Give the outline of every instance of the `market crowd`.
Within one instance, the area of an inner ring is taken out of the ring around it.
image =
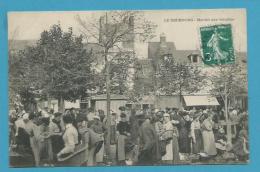
[[[229,119],[237,124],[231,128],[233,138],[229,141],[227,137],[227,125],[221,125],[221,121],[226,121],[224,110],[200,109],[193,108],[189,110],[172,108],[158,109],[149,109],[143,110],[125,107],[119,107],[120,113],[111,112],[110,121],[110,126],[104,111],[100,110],[96,112],[90,108],[87,113],[73,108],[67,110],[63,113],[44,110],[37,112],[27,112],[20,110],[12,110],[9,115],[10,137],[10,150],[18,152],[22,152],[31,153],[34,160],[34,166],[40,166],[45,165],[50,166],[54,166],[67,157],[76,152],[79,148],[83,148],[87,149],[84,159],[83,165],[87,166],[102,165],[147,165],[180,164],[186,162],[204,162],[212,161],[231,159],[235,161],[248,161],[248,129],[247,122],[248,113],[237,108],[229,108]]]

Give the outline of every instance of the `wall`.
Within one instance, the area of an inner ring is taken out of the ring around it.
[[[175,96],[158,96],[156,99],[156,108],[166,109],[165,108],[167,107],[172,108],[176,108],[180,107],[181,103],[180,98],[178,95],[173,95]]]

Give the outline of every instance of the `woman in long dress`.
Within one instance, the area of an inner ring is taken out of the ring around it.
[[[205,114],[206,118],[202,123],[201,125],[202,133],[203,142],[204,148],[204,152],[209,156],[213,156],[217,154],[217,152],[215,142],[214,134],[212,129],[213,127],[213,122],[211,116],[207,114]]]
[[[198,112],[196,115],[195,113],[194,119],[191,124],[191,129],[192,145],[192,153],[197,154],[202,152],[203,150],[203,143],[201,129],[201,125],[199,120],[200,116],[200,115]]]
[[[162,158],[163,163],[172,164],[177,164],[179,161],[179,153],[178,138],[178,132],[177,128],[173,125],[173,121],[170,120],[170,115],[167,113],[165,113],[164,116],[164,132],[162,135],[162,139],[166,140],[166,153]]]

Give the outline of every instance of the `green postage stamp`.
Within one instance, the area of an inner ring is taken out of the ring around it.
[[[232,29],[231,24],[223,24],[221,25],[216,25],[210,26],[200,27],[200,31],[201,43],[203,59],[204,64],[209,65],[230,64],[234,63],[235,59],[233,44]]]

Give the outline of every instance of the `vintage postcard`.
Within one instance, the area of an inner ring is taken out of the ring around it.
[[[199,10],[169,10],[91,11],[8,12],[9,79],[9,166],[14,167],[109,166],[170,165],[221,164],[247,164],[249,160],[248,115],[247,58],[247,25],[245,9],[203,9]]]

